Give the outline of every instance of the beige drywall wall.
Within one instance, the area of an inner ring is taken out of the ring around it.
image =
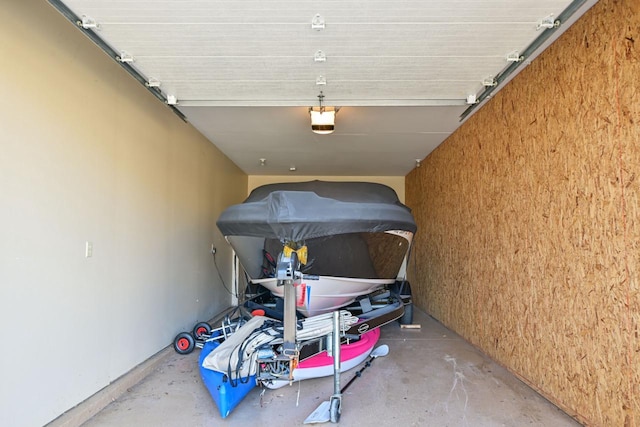
[[[0,338],[3,344],[0,356],[0,424],[8,426],[39,426],[49,422],[171,343],[176,333],[192,327],[196,320],[207,320],[232,301],[219,280],[209,250],[215,243],[222,277],[231,282],[231,251],[214,224],[218,214],[228,205],[241,202],[246,195],[247,177],[189,124],[184,123],[44,1],[5,1],[0,8],[0,94]],[[92,257],[85,257],[85,242],[92,242]]]
[[[301,182],[314,180],[337,181],[347,181],[351,182],[356,181],[371,182],[384,184],[395,190],[400,201],[404,203],[405,195],[405,177],[385,176],[299,176],[293,175],[267,176],[251,175],[248,180],[248,192],[262,185],[274,183],[287,182]]]
[[[414,210],[418,224],[410,273],[416,303],[515,373],[569,413],[590,426],[640,426],[640,319],[639,250],[640,102],[640,1],[601,0],[541,55],[407,176],[407,204]]]

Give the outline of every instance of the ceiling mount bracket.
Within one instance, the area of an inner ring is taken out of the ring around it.
[[[313,18],[311,24],[311,28],[319,31],[325,28],[325,21],[323,17],[319,14],[316,14]]]
[[[80,20],[76,22],[78,26],[82,27],[84,29],[89,29],[96,28],[96,30],[99,26],[96,20],[86,15],[83,15]]]
[[[325,53],[321,50],[318,50],[314,55],[314,61],[317,62],[324,62],[326,61],[326,57]]]
[[[159,87],[161,84],[159,80],[155,78],[149,78],[149,79],[145,84],[146,86],[150,88]]]
[[[559,20],[554,20],[553,15],[554,14],[550,14],[550,15],[544,18],[539,21],[536,27],[536,30],[539,30],[543,28],[546,29],[550,29],[559,27],[561,23]]]
[[[326,85],[327,83],[326,78],[323,76],[318,76],[316,79],[316,85]]]
[[[119,56],[116,57],[116,60],[122,63],[129,63],[134,62],[134,57],[125,51],[121,51]]]
[[[524,56],[520,54],[520,52],[516,50],[508,54],[507,53],[506,60],[509,62],[521,62],[524,60]]]
[[[495,78],[493,77],[487,77],[489,78],[485,78],[482,83],[484,87],[492,87],[497,86],[497,82]]]

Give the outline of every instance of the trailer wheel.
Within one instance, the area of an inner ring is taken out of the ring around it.
[[[412,294],[410,283],[407,281],[402,282],[396,282],[392,287],[392,292],[399,296],[400,298],[404,299],[408,298],[411,302],[404,305],[404,314],[398,320],[401,325],[412,324],[413,322],[413,304],[411,300]]]
[[[341,411],[340,404],[340,400],[339,398],[335,398],[331,400],[330,407],[330,421],[333,423],[339,423],[340,419]]]
[[[404,312],[403,316],[400,317],[399,322],[401,325],[405,325],[412,324],[413,322],[413,303],[409,303],[404,306]]]
[[[211,327],[207,322],[200,322],[195,325],[193,331],[193,337],[197,340],[203,340],[205,335],[209,336],[211,333],[212,328]]]
[[[182,332],[175,337],[173,345],[176,352],[180,354],[189,354],[194,350],[195,346],[195,340],[191,334],[187,332]]]

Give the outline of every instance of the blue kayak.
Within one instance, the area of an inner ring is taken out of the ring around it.
[[[199,365],[201,377],[205,385],[216,404],[223,419],[227,417],[231,412],[246,396],[256,385],[256,376],[252,375],[248,377],[230,381],[228,375],[202,367],[203,361],[210,352],[221,344],[217,341],[210,341],[205,343],[199,358]]]

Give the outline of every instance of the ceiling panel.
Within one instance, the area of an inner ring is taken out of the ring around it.
[[[276,174],[289,173],[289,167],[294,164],[297,168],[296,173],[307,175],[398,175],[394,170],[404,169],[409,170],[415,165],[415,159],[423,159],[425,150],[430,152],[459,126],[458,117],[465,107],[398,107],[390,109],[383,107],[344,107],[337,113],[336,130],[332,135],[317,135],[309,131],[308,113],[306,107],[196,107],[184,108],[185,113],[196,123],[205,135],[215,135],[214,143],[244,170],[255,170],[254,174]],[[260,158],[267,158],[267,164],[260,167]],[[369,173],[374,168],[376,173]]]
[[[318,74],[332,76],[332,80],[356,80],[360,79],[371,80],[375,79],[386,80],[405,79],[442,80],[446,78],[452,80],[469,80],[482,81],[477,77],[492,73],[506,64],[503,56],[489,57],[428,57],[424,56],[368,57],[331,57],[325,62],[309,66],[313,61],[313,57],[267,57],[217,56],[201,57],[196,61],[191,62],[191,66],[186,66],[185,58],[175,57],[144,57],[136,57],[136,64],[143,69],[156,69],[155,76],[163,81],[206,80],[212,79],[223,80],[246,80],[285,77],[298,80],[302,79],[314,81]]]
[[[231,24],[110,24],[101,24],[100,34],[113,45],[137,57],[167,56],[193,58],[214,56],[305,57],[312,59],[317,50],[323,50],[328,58],[345,56],[356,57],[362,56],[385,57],[409,56],[480,57],[505,57],[511,51],[524,48],[540,33],[535,30],[535,23],[472,24],[467,23],[391,24],[367,25],[359,24],[334,25],[320,32],[311,29],[309,23],[294,25],[273,24],[260,26]]]
[[[316,2],[295,0],[285,1],[254,1],[232,0],[223,1],[205,0],[198,1],[174,0],[68,0],[63,2],[77,13],[80,12],[100,16],[102,22],[122,22],[135,23],[143,21],[158,22],[218,22],[222,23],[235,22],[258,23],[264,22],[297,23],[310,21],[312,16],[319,12],[337,22],[388,22],[392,21],[413,22],[431,21],[438,22],[462,21],[473,22],[480,20],[503,21],[530,21],[534,22],[550,13],[559,14],[570,2],[559,0],[497,0],[493,1],[477,0],[446,0],[382,1],[340,0]]]
[[[424,157],[458,127],[477,96],[488,100],[492,79],[496,79],[500,87],[514,75],[508,55],[527,53],[529,61],[540,52],[529,48],[536,40],[559,35],[571,21],[559,30],[539,25],[546,19],[552,24],[561,15],[575,20],[597,0],[497,0],[335,1],[97,0],[48,0],[53,4],[70,8],[73,21],[94,21],[98,26],[85,29],[119,57],[129,54],[133,60],[125,65],[142,80],[160,85],[152,91],[160,98],[176,97],[176,107],[192,124],[249,174],[279,174],[295,162],[296,173],[326,175],[405,175],[415,164],[415,159]],[[308,106],[317,105],[321,90],[327,105],[342,107],[338,114],[335,134],[320,136],[310,132]],[[269,158],[268,165],[260,167],[258,158]]]

